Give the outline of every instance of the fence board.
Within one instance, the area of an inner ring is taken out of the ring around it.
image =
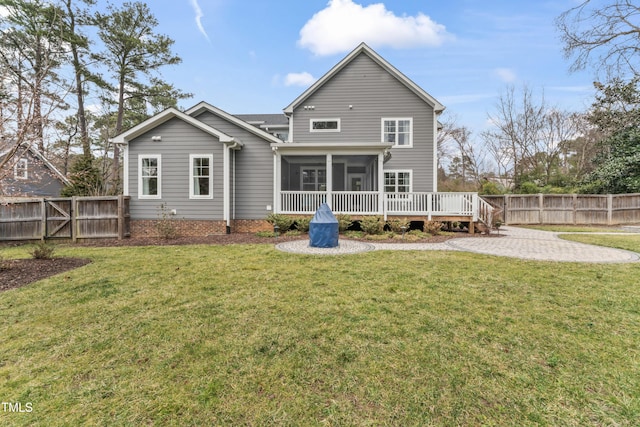
[[[588,225],[612,225],[640,223],[640,194],[595,195],[573,194],[533,194],[523,195],[481,196],[488,202],[502,211],[498,213],[498,218],[506,224],[565,224]]]
[[[121,196],[103,197],[43,198],[0,198],[0,241],[13,240],[33,240],[51,238],[66,238],[79,239],[102,238],[122,238],[130,236],[129,197]]]

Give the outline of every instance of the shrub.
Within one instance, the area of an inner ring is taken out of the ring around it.
[[[400,235],[403,231],[403,226],[405,231],[409,230],[410,222],[407,218],[402,219],[396,218],[393,219],[387,221],[387,225],[388,225],[390,230],[396,233],[400,233]]]
[[[307,233],[309,230],[310,225],[311,217],[297,217],[295,220],[295,226],[297,230],[301,233]]]
[[[480,191],[480,194],[487,195],[498,195],[506,193],[505,192],[505,188],[500,185],[494,182],[489,181],[485,181],[487,182],[484,182]]]
[[[335,216],[338,221],[339,232],[344,233],[353,223],[353,222],[350,215],[346,214],[339,214]]]
[[[350,238],[361,238],[363,237],[363,233],[362,231],[348,230],[349,231],[345,231],[344,236]]]
[[[438,234],[442,229],[443,225],[444,224],[438,221],[427,220],[424,224],[424,232],[428,233],[434,236]]]
[[[383,233],[385,224],[380,216],[366,216],[362,218],[360,225],[363,232],[369,235],[378,235]]]
[[[535,194],[543,192],[542,188],[540,187],[536,184],[532,182],[523,182],[519,187],[518,192],[521,194]]]
[[[273,226],[277,226],[279,230],[279,233],[286,233],[292,226],[294,222],[294,219],[290,217],[285,215],[272,213],[267,216],[266,220]]]
[[[55,246],[47,241],[39,241],[30,252],[30,255],[35,259],[43,259],[45,260],[52,259],[55,251]]]
[[[177,228],[174,220],[171,213],[167,207],[168,206],[164,203],[158,207],[158,220],[156,223],[156,229],[160,237],[167,239],[173,239],[177,237]]]
[[[407,235],[412,236],[414,236],[420,239],[426,238],[428,233],[426,233],[420,230],[414,229],[416,230],[410,230],[407,234]]]

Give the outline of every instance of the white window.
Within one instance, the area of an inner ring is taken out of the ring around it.
[[[395,147],[412,147],[412,118],[382,118],[382,142],[387,143],[393,143]]]
[[[140,199],[161,199],[161,155],[156,155],[140,154],[138,160],[138,167],[139,173],[138,178],[138,195]]]
[[[412,193],[411,171],[407,170],[408,171],[384,171],[384,191],[388,193]]]
[[[322,168],[315,168],[303,167],[301,177],[302,191],[326,191],[326,169]]]
[[[310,119],[310,132],[340,132],[341,123],[339,118],[333,118],[329,119]]]
[[[15,179],[24,180],[28,179],[28,160],[25,158],[21,158],[15,163],[14,168],[14,177]]]
[[[213,180],[212,175],[213,155],[196,155],[192,154],[190,157],[190,199],[213,199]]]

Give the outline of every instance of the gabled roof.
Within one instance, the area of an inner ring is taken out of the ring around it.
[[[26,143],[21,143],[19,149],[28,151],[35,157],[42,161],[44,165],[52,171],[52,173],[66,185],[70,185],[70,182],[67,177],[58,170],[37,148],[33,146]],[[1,158],[10,153],[14,148],[9,145],[4,145],[0,144],[0,158]]]
[[[174,108],[169,108],[137,125],[125,132],[112,138],[112,142],[116,144],[126,144],[133,139],[151,130],[173,118],[177,118],[217,138],[224,143],[241,143],[237,139],[210,126]]]
[[[210,104],[203,101],[187,110],[185,113],[190,116],[195,116],[204,112],[209,112],[230,122],[254,134],[259,137],[271,142],[281,142],[280,139],[261,129],[253,125]]]
[[[361,44],[312,85],[289,105],[284,110],[285,114],[290,114],[310,96],[314,93],[336,74],[344,68],[360,54],[365,54],[369,57],[428,104],[432,106],[436,112],[442,112],[446,108],[433,97],[412,81],[364,43]]]

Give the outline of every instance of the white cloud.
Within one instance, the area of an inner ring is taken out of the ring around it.
[[[204,15],[198,3],[198,0],[190,0],[191,5],[193,8],[196,15],[195,18],[196,23],[198,28],[200,32],[207,40],[208,41],[210,41],[209,37],[206,31],[203,26],[202,21],[202,17],[203,19]]]
[[[501,80],[506,83],[512,83],[516,81],[517,80],[517,76],[515,72],[511,69],[507,68],[497,68],[494,70],[494,74]]]
[[[286,75],[284,82],[285,86],[308,86],[314,83],[317,80],[310,73],[306,72],[300,73],[290,73]]]
[[[316,13],[304,26],[300,32],[299,46],[306,48],[316,55],[328,55],[350,51],[363,41],[374,47],[389,46],[396,48],[407,48],[419,46],[438,46],[449,37],[444,26],[435,22],[429,17],[420,12],[415,16],[397,16],[391,11],[387,10],[383,3],[378,3],[367,6],[360,5],[351,0],[330,0],[326,8]]]

